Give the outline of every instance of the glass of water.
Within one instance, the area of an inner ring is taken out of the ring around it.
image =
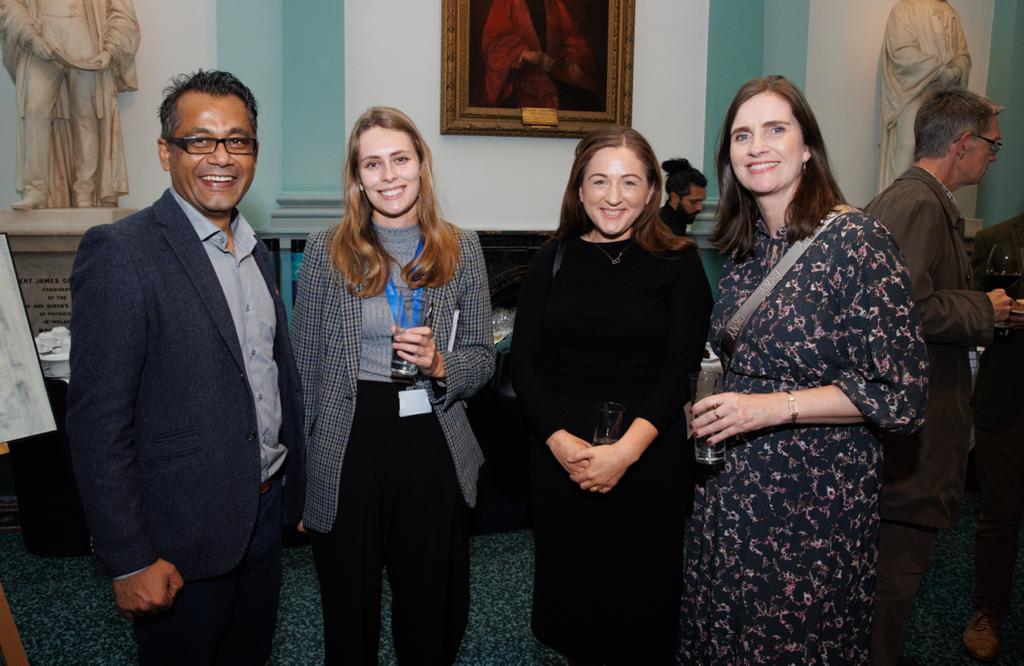
[[[432,307],[425,300],[422,289],[418,294],[413,290],[403,287],[396,287],[396,293],[398,306],[394,324],[393,336],[401,333],[406,329],[430,325],[429,320]],[[410,384],[414,383],[419,371],[419,367],[413,363],[402,358],[396,349],[392,349],[391,378],[395,383]]]
[[[707,370],[703,370],[690,376],[691,405],[704,398],[720,392],[720,385],[722,374]],[[724,462],[725,444],[724,440],[714,444],[708,443],[707,438],[694,436],[695,454],[697,462],[710,465]]]
[[[592,439],[592,445],[602,445],[614,443],[621,437],[623,430],[625,409],[622,404],[610,401],[603,401],[597,404],[595,429]]]

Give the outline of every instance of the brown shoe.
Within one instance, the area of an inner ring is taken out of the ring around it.
[[[976,659],[984,661],[991,661],[997,658],[999,643],[998,618],[982,611],[975,611],[963,633],[963,643],[968,652]]]

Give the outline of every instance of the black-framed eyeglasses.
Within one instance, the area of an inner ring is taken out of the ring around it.
[[[988,143],[990,152],[994,155],[998,153],[1003,146],[1002,142],[988,138],[979,134],[971,132],[973,136],[980,139]]]
[[[193,136],[189,137],[164,137],[165,141],[190,154],[202,155],[215,153],[219,145],[223,144],[228,154],[241,155],[251,155],[256,153],[258,146],[258,139],[247,137],[227,137],[221,138],[201,136]]]

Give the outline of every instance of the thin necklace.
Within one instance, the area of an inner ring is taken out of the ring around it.
[[[630,241],[614,258],[602,248],[600,243],[593,243],[593,245],[603,253],[610,261],[612,265],[618,265],[621,261],[621,259],[624,254],[632,245]]]

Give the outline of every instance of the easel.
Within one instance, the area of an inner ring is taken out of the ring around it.
[[[0,650],[5,661],[8,666],[28,666],[29,663],[1,583],[0,584]],[[7,442],[0,442],[0,456],[9,453],[9,448]]]

